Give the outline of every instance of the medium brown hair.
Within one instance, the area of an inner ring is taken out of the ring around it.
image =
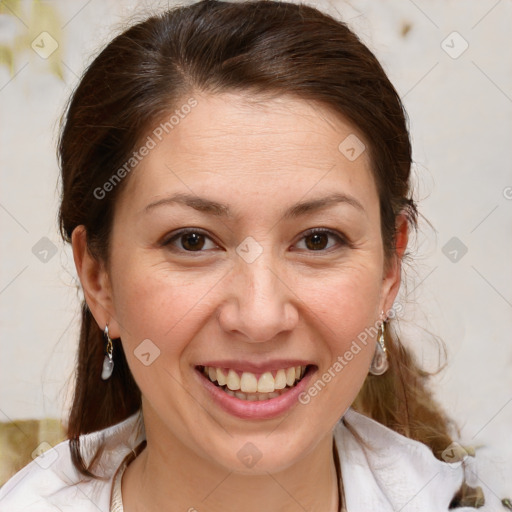
[[[314,102],[350,121],[364,135],[379,196],[383,245],[387,265],[395,255],[396,218],[401,212],[406,214],[410,227],[417,228],[417,208],[410,191],[411,149],[406,116],[399,96],[374,55],[345,24],[310,6],[282,1],[265,0],[238,2],[204,0],[194,4],[175,8],[136,24],[112,40],[88,67],[70,99],[63,122],[58,148],[62,175],[62,198],[59,215],[60,230],[64,239],[70,243],[73,230],[80,225],[85,225],[89,252],[109,266],[109,241],[115,204],[129,176],[125,178],[102,198],[93,192],[103,186],[130,158],[150,129],[196,91],[208,93],[243,92],[258,98],[287,95]],[[391,368],[382,376],[368,375],[352,407],[401,434],[426,444],[438,459],[451,442],[450,430],[456,427],[433,399],[426,380],[431,375],[421,369],[411,354],[388,329],[385,334]],[[86,465],[80,453],[79,436],[108,427],[125,419],[141,407],[141,395],[127,364],[121,345],[116,346],[114,373],[108,381],[102,381],[101,374],[104,351],[103,334],[84,301],[82,305],[82,317],[74,398],[69,417],[68,430],[73,462],[83,474],[91,476],[92,464]],[[463,486],[452,506],[474,503],[473,489]]]

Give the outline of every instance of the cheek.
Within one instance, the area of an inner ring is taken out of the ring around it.
[[[378,307],[381,291],[380,274],[374,265],[361,265],[346,267],[341,270],[335,271],[321,278],[304,280],[298,287],[298,294],[302,300],[321,323],[330,330],[330,335],[325,339],[330,339],[342,345],[377,320],[376,313]]]
[[[130,351],[134,351],[143,340],[149,339],[158,347],[167,365],[176,365],[177,357],[185,349],[189,340],[193,339],[194,333],[201,325],[201,316],[204,312],[205,291],[213,288],[218,277],[206,276],[198,277],[191,273],[185,274],[143,262],[143,257],[129,261],[125,261],[113,277],[115,284],[114,303],[117,318],[120,324],[122,342]]]
[[[380,276],[377,267],[358,265],[332,275],[328,282],[312,281],[305,283],[300,296],[307,306],[308,316],[314,335],[321,341],[322,363],[316,378],[301,397],[301,403],[316,410],[325,423],[333,424],[355,399],[365,381],[374,352],[374,342],[375,332],[371,329],[375,325],[380,293]]]
[[[330,388],[341,398],[354,397],[366,377],[373,354],[375,332],[373,328],[378,318],[378,307],[380,296],[380,274],[375,267],[368,265],[347,269],[334,275],[326,283],[310,282],[308,287],[304,286],[301,296],[311,313],[310,317],[318,337],[324,341],[325,358],[323,360],[323,371],[330,371],[331,375],[337,375],[332,380],[335,385]]]
[[[119,275],[114,300],[117,317],[119,321],[122,344],[127,361],[135,380],[143,395],[152,401],[167,396],[173,396],[173,400],[164,400],[160,405],[154,404],[157,409],[162,409],[183,399],[181,391],[185,377],[179,364],[184,360],[183,355],[201,324],[197,316],[200,312],[201,306],[199,302],[202,295],[195,291],[198,285],[174,278],[170,272],[164,273],[151,268],[146,268],[139,263],[129,269],[125,264],[123,273]]]

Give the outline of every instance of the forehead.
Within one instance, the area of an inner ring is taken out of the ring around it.
[[[357,196],[362,203],[373,203],[377,194],[370,168],[368,151],[364,151],[355,159],[347,158],[344,141],[357,140],[362,145],[363,136],[347,121],[318,104],[291,97],[285,97],[263,100],[240,94],[205,95],[195,94],[197,104],[179,117],[175,115],[174,124],[167,123],[172,113],[150,128],[144,138],[151,137],[155,144],[137,166],[122,195],[122,201],[138,208],[177,191],[235,201],[253,200],[287,202],[287,196],[292,201],[308,194],[337,191]],[[359,152],[364,145],[354,148]]]

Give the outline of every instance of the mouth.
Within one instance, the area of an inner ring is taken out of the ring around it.
[[[269,419],[277,417],[298,403],[299,395],[307,388],[308,383],[318,368],[314,363],[296,366],[286,366],[282,368],[264,371],[253,366],[256,372],[243,371],[238,369],[209,365],[195,365],[195,372],[210,399],[223,410],[239,418],[256,420],[261,419]]]
[[[206,380],[224,394],[235,398],[240,401],[251,402],[268,402],[287,394],[296,387],[312,373],[316,370],[316,366],[312,364],[293,366],[256,373],[228,368],[198,365],[195,367],[202,379]]]

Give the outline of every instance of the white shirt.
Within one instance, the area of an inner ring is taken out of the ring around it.
[[[460,512],[474,512],[475,508],[467,507],[449,509],[449,504],[463,481],[464,471],[462,464],[451,464],[437,459],[425,444],[407,438],[350,408],[344,414],[345,420],[372,449],[365,448],[340,420],[335,427],[334,436],[339,455],[347,512],[442,512],[453,510]],[[68,440],[64,441],[37,458],[12,477],[0,490],[0,512],[122,512],[120,486],[114,486],[115,478],[120,485],[122,472],[144,440],[145,436],[141,410],[119,424],[81,437],[82,451],[87,462],[100,442],[106,445],[94,473],[102,475],[104,480],[90,479],[80,474],[72,465]],[[467,457],[466,477],[469,485],[483,487],[485,504],[478,512],[502,512],[506,510],[498,497],[477,480],[475,457]],[[196,509],[205,509],[198,504]]]

